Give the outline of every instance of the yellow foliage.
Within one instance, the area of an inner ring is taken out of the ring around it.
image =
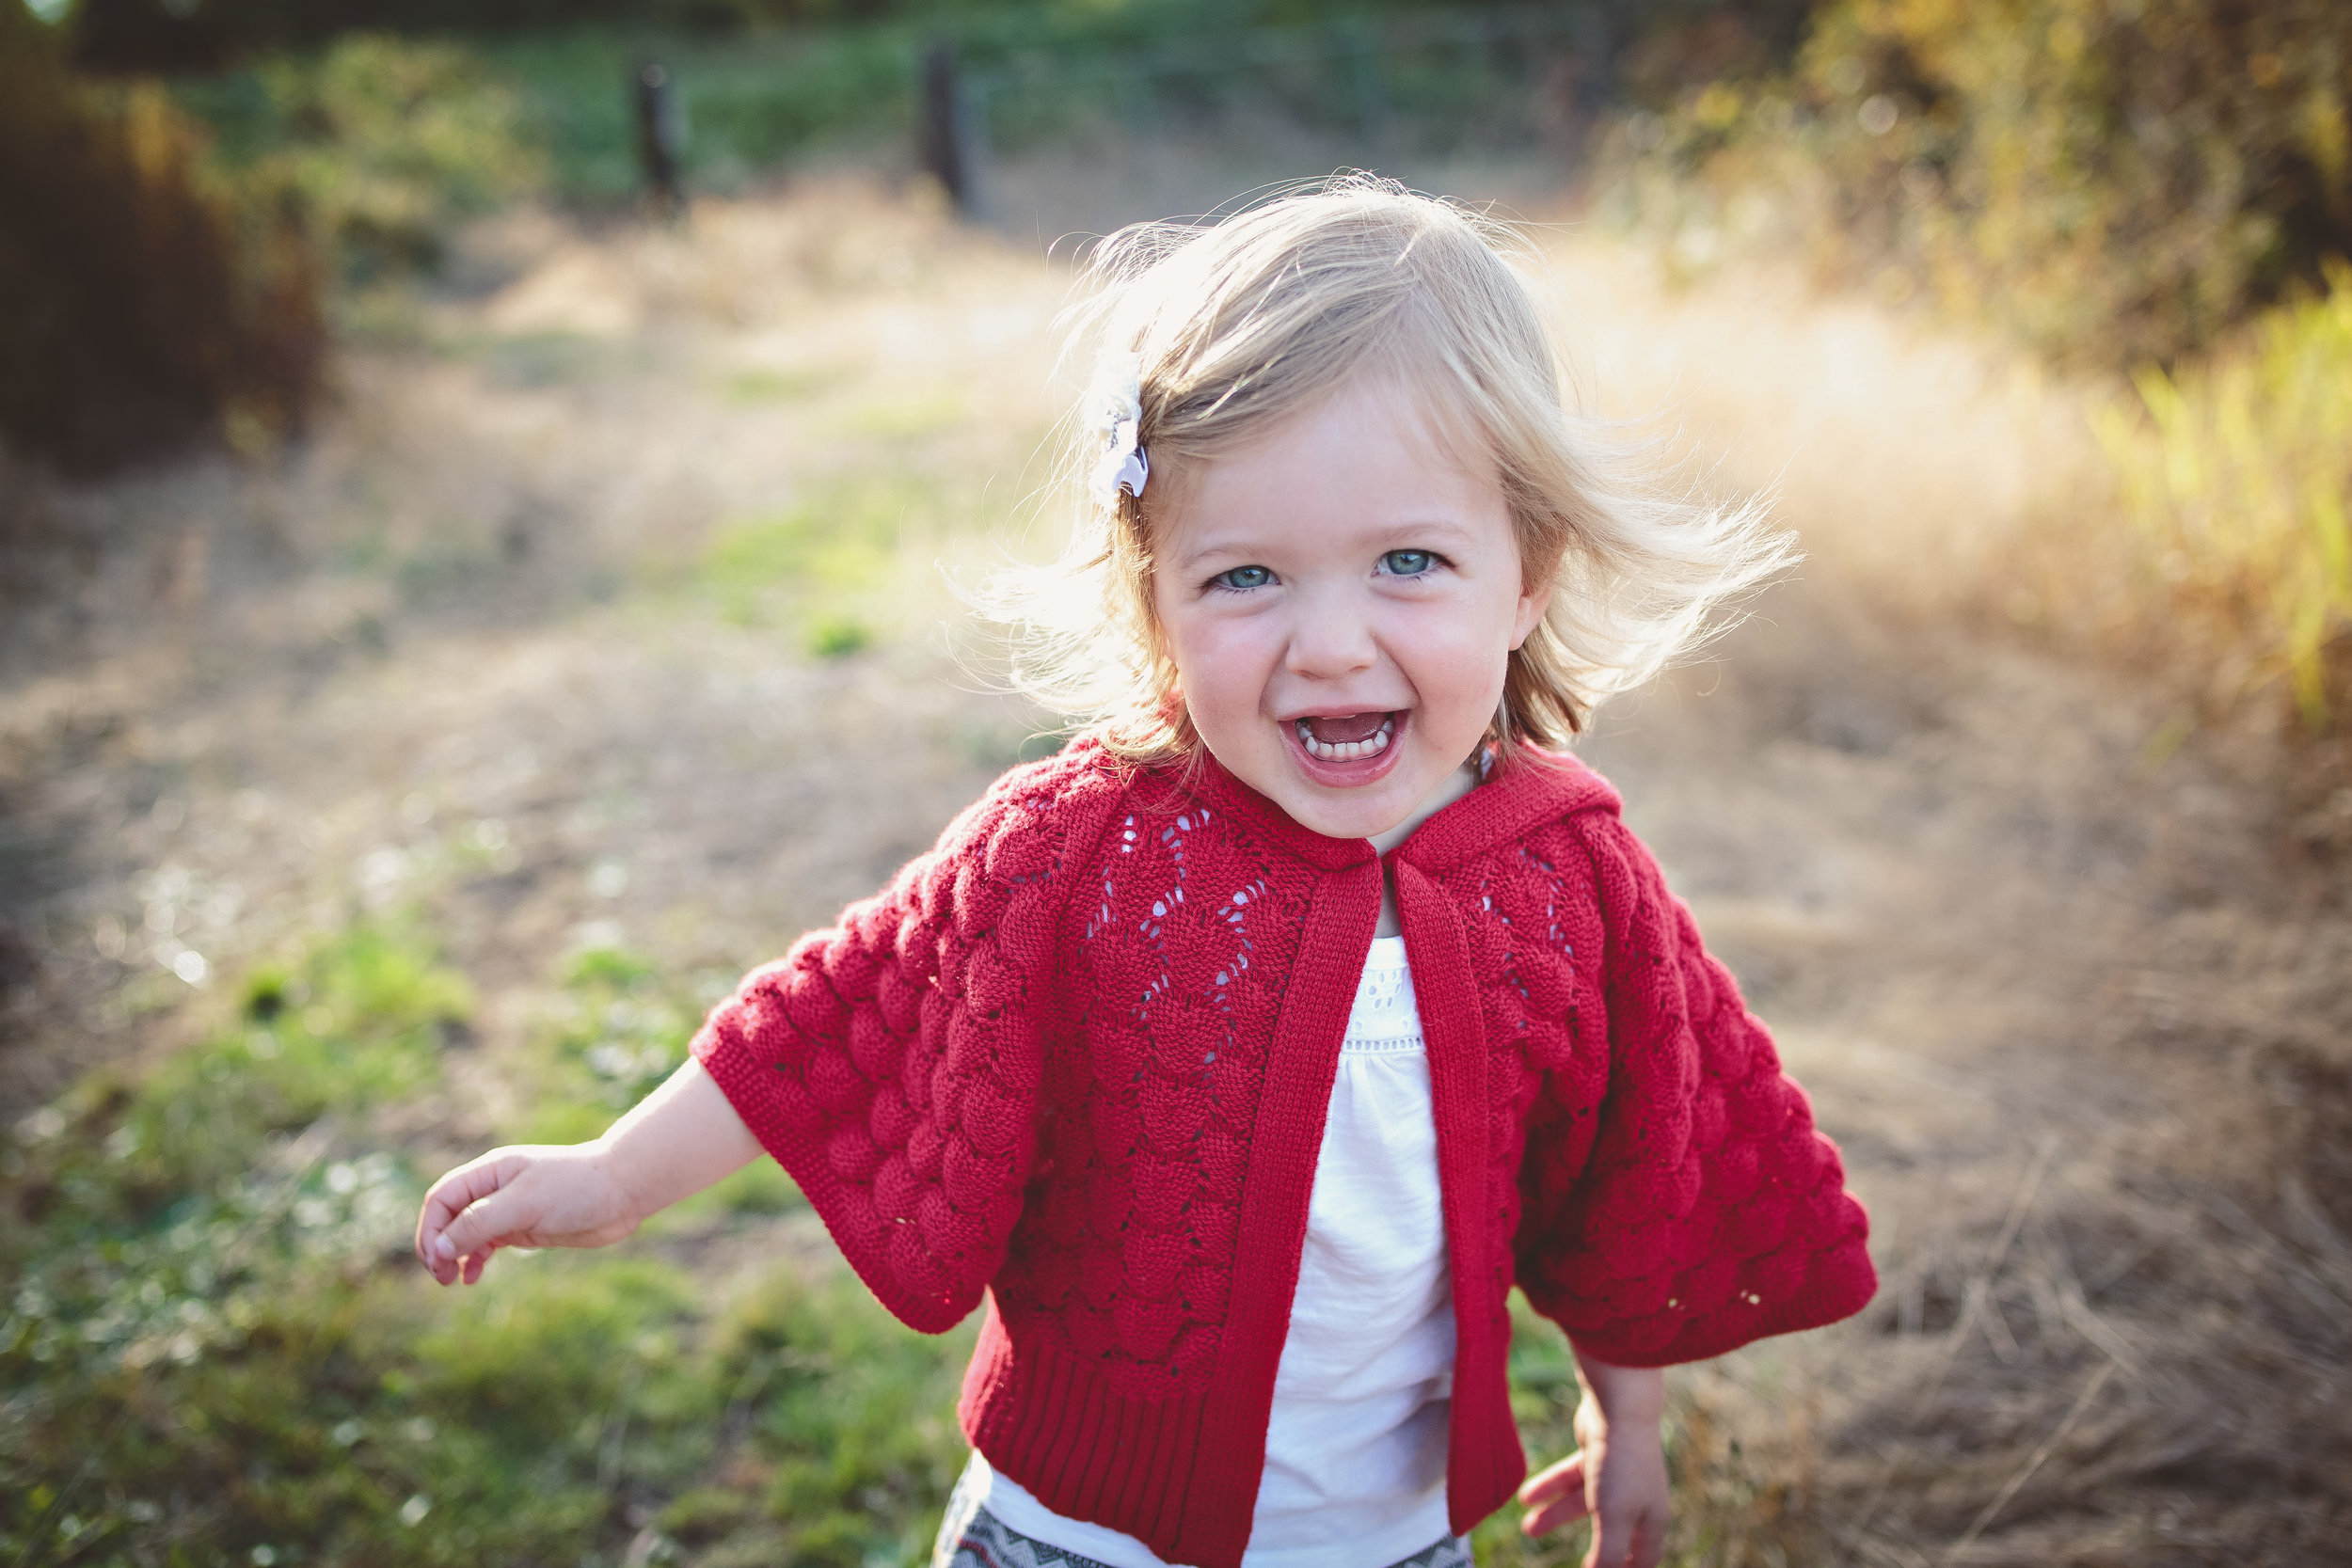
[[[2352,190],[2344,184],[2352,99],[2352,8],[2325,0],[1832,0],[1817,8],[1797,76],[1818,115],[1807,147],[1833,191],[1831,218],[1856,277],[1874,272],[1890,250],[1935,278],[1947,305],[2003,319],[2042,351],[2083,364],[2119,366],[2194,353],[2312,269],[2318,257],[2352,246]]]
[[[2332,266],[2327,294],[2280,309],[2259,320],[2244,341],[2173,375],[2150,366],[2136,377],[2137,400],[2120,400],[2100,412],[2098,429],[2164,602],[2184,630],[2252,653],[2251,680],[2284,676],[2308,724],[2318,730],[2340,721],[2352,705],[2340,679],[2331,680],[2329,654],[2352,633],[2352,265]]]

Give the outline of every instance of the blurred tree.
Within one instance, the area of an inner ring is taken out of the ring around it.
[[[1991,309],[2058,356],[2108,364],[2171,359],[2202,346],[2296,283],[2317,280],[2326,257],[2352,254],[2352,8],[2330,0],[1833,0],[1820,8],[1801,65],[1802,83],[1820,112],[1820,150],[1837,194],[1837,217],[1866,256],[1894,253],[1947,301]]]
[[[495,32],[554,28],[585,22],[621,20],[708,30],[762,23],[828,18],[872,19],[897,8],[890,0],[75,0],[72,11],[74,62],[82,69],[113,71],[183,71],[213,69],[254,49],[310,46],[358,30],[418,33]]]
[[[286,215],[238,202],[202,178],[199,135],[152,86],[99,94],[73,82],[49,28],[16,0],[0,0],[0,436],[71,471],[94,472],[215,435],[258,438],[296,428],[318,384],[325,343],[317,268],[309,243]]]
[[[539,189],[545,178],[543,149],[526,130],[519,95],[474,53],[442,40],[411,40],[382,33],[359,33],[315,53],[270,56],[250,73],[253,91],[226,120],[213,162],[248,200],[298,218],[342,282],[361,284],[437,266],[448,235],[461,217]]]

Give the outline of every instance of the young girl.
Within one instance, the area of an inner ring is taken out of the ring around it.
[[[694,1037],[691,1061],[594,1145],[500,1149],[442,1178],[425,1200],[416,1244],[437,1279],[473,1282],[500,1246],[600,1245],[765,1151],[789,1170],[866,1285],[904,1323],[936,1333],[986,1307],[959,1416],[975,1451],[939,1539],[942,1568],[1095,1562],[1117,1568],[1365,1568],[1469,1563],[1464,1534],[1518,1489],[1531,1533],[1594,1513],[1599,1564],[1656,1564],[1667,1522],[1660,1368],[1854,1313],[1875,1288],[1863,1215],[1799,1091],[1598,777],[1559,752],[1602,697],[1645,678],[1698,631],[1708,610],[1776,569],[1784,547],[1749,513],[1717,514],[1618,483],[1560,398],[1560,373],[1534,309],[1486,229],[1449,205],[1363,178],[1284,197],[1210,228],[1130,230],[1104,247],[1087,518],[1064,567],[1029,586],[1033,686],[1093,721],[1059,756],[1009,772],[881,894],[752,974]],[[1512,1286],[1570,1336],[1583,1382],[1579,1451],[1528,1482],[1504,1384]]]

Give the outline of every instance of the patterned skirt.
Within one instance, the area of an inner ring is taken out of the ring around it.
[[[988,1473],[967,1470],[950,1499],[934,1548],[931,1568],[1108,1568],[1095,1560],[1017,1533],[990,1513],[980,1501]],[[1467,1538],[1449,1535],[1386,1568],[1473,1568],[1474,1561]]]

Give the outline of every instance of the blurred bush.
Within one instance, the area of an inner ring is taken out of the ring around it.
[[[179,87],[177,96],[216,132],[215,160],[225,179],[253,202],[295,215],[347,283],[434,267],[456,219],[544,185],[547,157],[526,129],[519,93],[472,53],[453,43],[358,33],[315,54],[268,57],[250,70]]]
[[[319,383],[324,345],[317,262],[298,224],[278,205],[231,189],[205,171],[201,133],[153,87],[90,90],[69,77],[50,32],[15,0],[0,0],[0,436],[70,471],[94,472],[218,433],[254,442],[297,427]]]
[[[2325,257],[2352,253],[2352,6],[2315,0],[1825,0],[1788,74],[1752,72],[1687,89],[1629,127],[1629,139],[1654,174],[1639,198],[1683,231],[1682,259],[1701,266],[1759,229],[1797,238],[1831,281],[1867,284],[1892,301],[1925,293],[1958,312],[1998,319],[2046,356],[2075,366],[2121,369],[2191,354],[2319,272]]]
[[[2286,691],[2309,731],[2344,730],[2352,715],[2352,593],[2344,530],[2352,488],[2352,307],[2342,259],[2352,254],[2352,6],[2307,0],[1824,0],[1785,70],[1756,50],[1721,52],[1714,80],[1628,78],[1642,103],[1613,132],[1622,178],[1601,198],[1619,222],[1656,235],[1668,271],[1696,277],[1757,249],[1802,254],[1824,285],[2002,326],[2042,358],[2077,372],[2130,379],[2130,388],[2092,395],[2114,490],[2066,500],[2005,580],[1975,585],[1985,600],[2052,632],[2176,670],[2213,721],[2261,711]]]
[[[2335,0],[1980,0],[1969,5],[1908,0],[1839,0],[1821,10],[1801,63],[1801,79],[1820,114],[1817,145],[1836,192],[1838,216],[1862,245],[1903,258],[1940,296],[2002,315],[2041,349],[2066,359],[2117,365],[2191,353],[2352,245],[2352,8]]]
[[[512,32],[563,28],[585,22],[620,22],[718,32],[749,24],[868,18],[907,8],[883,0],[81,0],[72,8],[77,64],[101,71],[180,71],[217,68],[252,50],[312,47],[355,30]]]
[[[2096,426],[2120,479],[2125,510],[2139,531],[2153,601],[2169,610],[2162,623],[2171,637],[2201,640],[2217,669],[2215,701],[2230,705],[2247,689],[2283,679],[2308,726],[2315,732],[2352,722],[2352,265],[2335,264],[2327,294],[2280,309],[2259,321],[2245,340],[2173,375],[2150,366],[2137,377],[2137,399],[2104,407]]]

